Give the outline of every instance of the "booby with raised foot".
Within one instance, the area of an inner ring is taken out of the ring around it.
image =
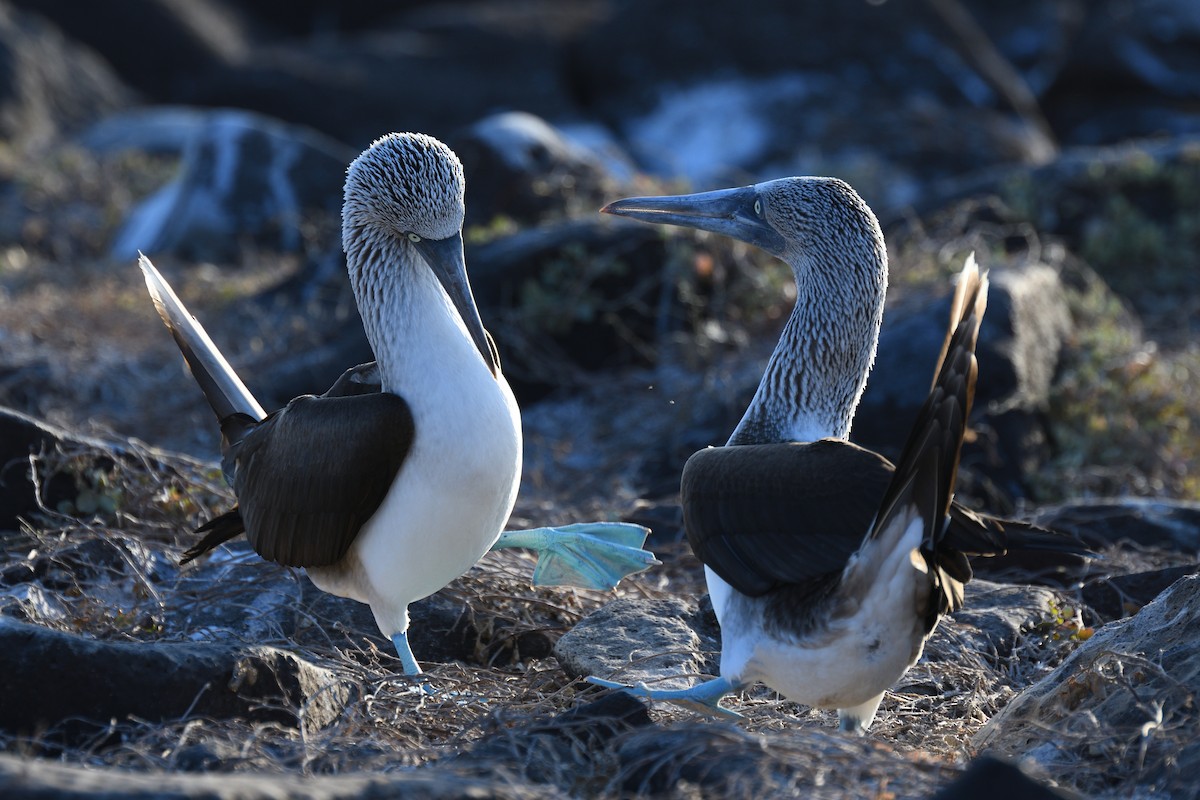
[[[471,567],[490,549],[525,546],[540,551],[533,582],[609,589],[625,576],[658,563],[642,546],[648,531],[641,526],[608,522],[502,533],[515,502],[523,463],[519,408],[502,372],[496,345],[484,328],[469,286],[463,251],[464,177],[458,157],[440,141],[422,134],[402,133],[379,138],[347,168],[341,234],[352,288],[376,362],[351,369],[323,396],[301,396],[268,415],[145,255],[139,259],[152,299],[221,424],[224,472],[237,497],[237,507],[200,527],[206,536],[183,556],[184,563],[244,532],[263,558],[304,569],[319,589],[369,604],[381,631],[392,640],[407,674],[422,672],[408,644],[409,603],[436,592]]]
[[[999,555],[1009,547],[1082,552],[1077,541],[1026,525],[974,513],[952,502],[960,448],[973,397],[977,369],[974,348],[987,297],[987,281],[970,258],[959,278],[947,337],[937,363],[933,387],[920,412],[897,465],[847,441],[856,408],[874,360],[887,285],[888,267],[883,235],[872,211],[850,186],[838,179],[800,177],[686,196],[622,199],[602,211],[647,222],[681,225],[726,235],[757,246],[792,266],[798,297],[753,399],[726,446],[698,451],[685,465],[681,481],[681,500],[688,541],[703,564],[722,639],[719,677],[684,690],[653,690],[592,677],[591,682],[715,714],[740,716],[718,704],[726,694],[759,681],[799,704],[838,710],[841,729],[863,734],[872,722],[885,691],[919,658],[925,641],[942,615],[962,605],[964,584],[972,577],[968,555]]]

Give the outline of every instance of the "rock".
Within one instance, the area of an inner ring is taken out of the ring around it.
[[[663,240],[650,226],[606,225],[599,218],[548,223],[466,249],[473,290],[484,320],[497,341],[505,373],[521,403],[533,402],[552,390],[579,386],[582,373],[647,363],[660,330],[683,324],[682,312],[661,301],[669,284]]]
[[[932,188],[965,172],[1005,163],[1043,164],[1055,153],[1054,145],[1028,125],[1005,113],[940,101],[930,96],[883,96],[867,86],[851,97],[845,90],[846,84],[823,73],[785,73],[760,78],[736,77],[703,82],[680,89],[664,89],[656,105],[644,115],[631,120],[622,128],[626,147],[647,172],[666,178],[682,178],[699,188],[712,188],[787,175],[835,174],[851,182],[877,213],[884,217],[903,212]],[[880,135],[885,130],[905,130],[904,137]],[[872,125],[858,124],[863,114],[872,118]]]
[[[211,644],[98,641],[0,617],[0,690],[6,699],[2,726],[11,734],[43,733],[45,737],[67,745],[94,734],[112,721],[135,719],[159,722],[195,715],[276,723],[281,725],[322,727],[337,719],[350,697],[350,690],[334,674],[286,652],[269,647],[233,647]]]
[[[991,284],[987,314],[981,327],[977,352],[980,370],[972,427],[978,431],[977,442],[964,447],[962,462],[1001,490],[1000,502],[1026,496],[1025,477],[1050,454],[1043,419],[1055,370],[1071,326],[1064,288],[1053,268],[1039,264],[1010,269],[984,264],[990,271]],[[886,315],[879,339],[879,356],[856,414],[852,439],[893,458],[898,456],[911,424],[928,393],[932,372],[946,332],[950,294],[903,315]],[[973,487],[966,485],[959,490],[970,496]],[[989,511],[1005,510],[989,503]]]
[[[259,247],[287,251],[303,249],[306,225],[316,215],[338,219],[345,169],[356,154],[317,133],[245,111],[156,110],[149,109],[110,119],[88,133],[83,140],[99,150],[115,148],[127,139],[125,131],[137,132],[128,140],[150,142],[158,149],[177,148],[182,157],[178,176],[141,204],[129,215],[110,250],[113,259],[135,259],[139,250],[151,255],[167,253],[194,260],[237,261],[242,247],[251,242]],[[334,242],[322,242],[320,248],[335,248]]]
[[[448,143],[462,160],[468,188],[466,226],[488,226],[498,217],[525,226],[550,218],[593,213],[618,192],[601,161],[587,150],[564,137],[562,133],[540,118],[525,112],[506,112],[486,117],[450,139]]]
[[[1101,621],[1108,622],[1134,614],[1181,578],[1200,572],[1200,565],[1195,564],[1099,578],[1085,583],[1081,590],[1082,599]]]
[[[1105,0],[1087,5],[1087,12],[1077,19],[1070,46],[1054,79],[1044,90],[1043,107],[1062,136],[1083,144],[1109,143],[1153,131],[1169,134],[1200,131],[1194,101],[1200,94],[1199,63],[1196,54],[1200,36],[1200,19],[1191,0],[1157,0],[1133,8],[1115,0]]]
[[[38,487],[31,475],[30,456],[57,449],[86,448],[93,451],[112,452],[111,446],[88,437],[83,437],[13,410],[0,407],[0,487],[0,531],[15,531],[20,527],[19,519],[39,512]],[[62,502],[74,501],[80,490],[72,476],[57,472],[51,475],[39,476],[42,505],[53,510]]]
[[[719,651],[719,640],[715,617],[707,600],[702,605],[694,601],[679,599],[648,600],[621,598],[590,614],[559,639],[553,651],[564,670],[573,677],[596,676],[628,683],[653,682],[656,688],[684,688],[693,683],[695,674],[716,674],[718,667],[714,657]]]
[[[1131,544],[1138,547],[1159,548],[1192,555],[1200,555],[1200,503],[1194,501],[1132,498],[1086,500],[1040,509],[1032,521],[1040,525],[1076,535],[1089,547],[1099,549],[1116,544]]]
[[[425,131],[445,140],[454,131],[478,120],[481,114],[503,109],[520,109],[552,120],[572,115],[575,109],[568,77],[559,65],[577,19],[588,20],[588,11],[554,5],[438,8],[436,4],[396,10],[368,29],[337,36],[278,38],[251,48],[243,60],[189,75],[191,79],[171,100],[193,105],[250,108],[284,120],[307,125],[360,149],[380,134],[393,130]],[[404,76],[421,75],[421,80],[397,80]]]
[[[307,581],[303,581],[300,613],[294,616],[292,625],[284,631],[289,639],[301,644],[319,645],[332,640],[340,646],[361,647],[365,639],[390,658],[395,655],[394,645],[383,636],[368,605],[322,592]],[[479,663],[480,635],[470,608],[438,593],[410,604],[410,645],[419,663],[426,664],[460,661],[470,663]],[[348,642],[338,641],[343,636]]]
[[[1063,763],[1071,764],[1071,781],[1076,789],[1089,797],[1118,785],[1135,796],[1139,790],[1169,796],[1192,796],[1200,764],[1200,716],[1194,699],[1200,690],[1200,653],[1194,645],[1200,634],[1200,575],[1185,577],[1132,617],[1103,626],[1051,673],[1026,689],[987,723],[973,739],[973,747],[1020,760],[1024,767],[1060,777]]]
[[[1070,623],[1074,615],[1074,603],[1065,595],[1044,587],[1032,586],[1008,586],[980,580],[973,580],[966,585],[964,606],[941,621],[925,647],[924,658],[930,661],[954,661],[960,659],[964,650],[977,655],[993,666],[999,667],[1014,657],[1019,646],[1029,641],[1036,646],[1056,633],[1060,624]]]
[[[10,0],[14,5],[21,6],[46,18],[74,40],[86,44],[107,62],[104,71],[115,70],[124,82],[158,100],[170,100],[174,94],[184,89],[195,74],[243,58],[249,45],[247,32],[238,15],[225,4],[208,0],[196,0],[182,4],[164,0],[115,0],[100,6],[78,0]]]
[[[504,728],[486,737],[468,751],[453,759],[454,767],[482,777],[493,775],[497,764],[523,765],[523,778],[539,784],[553,784],[565,793],[577,796],[586,783],[586,775],[596,769],[595,763],[610,755],[625,733],[653,726],[645,705],[627,693],[613,692],[585,705],[578,706],[548,719],[535,719],[514,727]],[[586,754],[587,763],[580,765],[580,754]]]
[[[1196,131],[1188,135],[1125,142],[1114,146],[1067,148],[1052,162],[1036,167],[984,172],[969,178],[953,189],[949,197],[932,197],[928,204],[934,208],[945,207],[956,197],[999,197],[1002,212],[996,221],[1006,226],[1031,225],[1041,239],[1050,233],[1100,275],[1113,292],[1130,302],[1162,339],[1187,341],[1199,329],[1188,298],[1194,297],[1200,286],[1191,256],[1191,222],[1200,212],[1200,201],[1191,190],[1200,179],[1200,115]],[[1063,279],[1076,280],[1078,269],[1067,264]],[[995,203],[974,204],[986,218]],[[963,206],[950,212],[978,216]]]
[[[685,787],[696,796],[719,798],[805,797],[814,798],[877,797],[882,785],[896,798],[928,798],[938,784],[949,780],[958,772],[945,763],[910,760],[914,754],[898,752],[884,742],[810,729],[785,728],[754,734],[728,722],[692,721],[674,724],[668,729],[652,728],[633,731],[622,739],[618,751],[621,796],[678,796]]]
[[[931,800],[1011,800],[1016,797],[1025,800],[1065,800],[1072,797],[1028,776],[1017,766],[1005,760],[985,755],[973,760],[964,774],[937,792]]]
[[[132,94],[94,53],[68,40],[38,16],[15,10],[6,3],[0,6],[0,136],[18,157],[46,148],[49,144],[132,102]]]
[[[283,796],[313,800],[369,800],[382,797],[402,797],[414,800],[553,800],[562,796],[559,792],[508,779],[498,780],[495,772],[485,778],[467,778],[447,771],[425,770],[371,774],[336,775],[226,774],[210,775],[146,773],[114,768],[61,764],[2,753],[0,757],[0,791],[7,800],[94,800],[98,798],[122,798],[126,800],[275,800]],[[506,767],[497,765],[497,771],[507,773]]]

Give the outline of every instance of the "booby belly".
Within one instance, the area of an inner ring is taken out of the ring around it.
[[[302,396],[267,415],[147,257],[139,259],[150,294],[221,424],[224,472],[238,499],[237,507],[200,527],[205,537],[184,555],[184,563],[244,532],[262,558],[302,568],[320,589],[369,604],[382,632],[392,640],[407,674],[421,672],[407,641],[409,603],[437,591],[470,568],[489,548],[534,547],[540,555],[534,583],[610,588],[624,576],[657,563],[642,547],[648,530],[636,525],[597,523],[501,533],[517,497],[522,461],[521,415],[501,368],[496,345],[483,327],[468,281],[463,252],[464,183],[462,166],[450,148],[429,136],[405,133],[381,137],[349,166],[345,186],[342,235],[351,285],[376,362],[351,369],[323,396]]]
[[[887,284],[887,255],[879,223],[865,202],[845,182],[828,178],[786,178],[743,188],[674,197],[632,198],[611,203],[603,211],[647,222],[681,225],[723,234],[760,247],[791,265],[798,299],[752,401],[725,447],[704,449],[689,458],[681,478],[681,501],[688,540],[703,565],[722,637],[720,677],[688,689],[655,691],[590,677],[595,683],[716,713],[733,714],[718,704],[723,695],[757,681],[806,706],[838,709],[842,729],[863,733],[868,728],[885,691],[915,662],[940,616],[962,605],[964,583],[972,577],[968,556],[1002,554],[1009,546],[1080,552],[1075,541],[1018,523],[977,514],[952,502],[959,453],[977,375],[974,348],[986,303],[987,281],[970,258],[960,275],[947,337],[936,363],[935,380],[897,465],[846,440],[875,355]]]

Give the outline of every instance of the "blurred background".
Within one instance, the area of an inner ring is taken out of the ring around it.
[[[834,175],[852,183],[885,224],[892,261],[892,295],[878,366],[856,424],[855,439],[894,453],[928,380],[950,280],[967,252],[1013,277],[989,313],[978,425],[965,490],[1002,508],[1084,494],[1200,496],[1195,469],[1200,276],[1200,5],[1192,0],[842,0],[748,0],[735,5],[704,0],[272,1],[192,0],[3,0],[0,4],[0,404],[68,427],[136,438],[210,459],[218,447],[204,406],[154,316],[133,262],[139,248],[157,261],[268,407],[326,388],[345,367],[371,358],[344,277],[337,220],[345,165],[377,136],[393,130],[427,131],[452,145],[468,170],[468,261],[476,294],[526,412],[530,488],[617,464],[622,502],[674,493],[680,463],[698,447],[724,441],[751,395],[792,299],[787,269],[748,248],[694,233],[619,224],[594,212],[619,195],[701,190],[796,174]]]

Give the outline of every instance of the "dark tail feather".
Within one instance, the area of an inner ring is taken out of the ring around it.
[[[999,556],[1008,551],[1025,550],[1055,552],[1085,556],[1093,554],[1079,538],[1071,534],[1043,528],[1030,522],[1001,518],[970,510],[957,504],[952,504],[950,511],[950,521],[943,540],[946,544],[971,556]]]
[[[937,365],[933,387],[921,409],[897,464],[896,471],[886,492],[870,536],[875,537],[892,524],[901,524],[912,513],[905,508],[915,507],[924,525],[923,543],[920,551],[929,567],[936,594],[928,609],[927,624],[931,630],[939,615],[962,605],[963,583],[970,575],[970,567],[962,553],[940,546],[951,504],[963,437],[974,396],[977,367],[974,352],[980,324],[986,308],[988,283],[985,275],[981,275],[972,254],[961,273],[953,302],[950,329]]]
[[[176,341],[192,373],[220,422],[234,414],[243,414],[260,421],[266,416],[265,412],[236,374],[199,323],[189,312],[148,258],[139,253],[139,262],[152,300],[158,313]]]
[[[245,532],[245,528],[239,509],[235,507],[229,511],[211,520],[199,528],[197,532],[206,534],[202,540],[184,553],[179,562],[182,565],[213,549],[231,539]]]

